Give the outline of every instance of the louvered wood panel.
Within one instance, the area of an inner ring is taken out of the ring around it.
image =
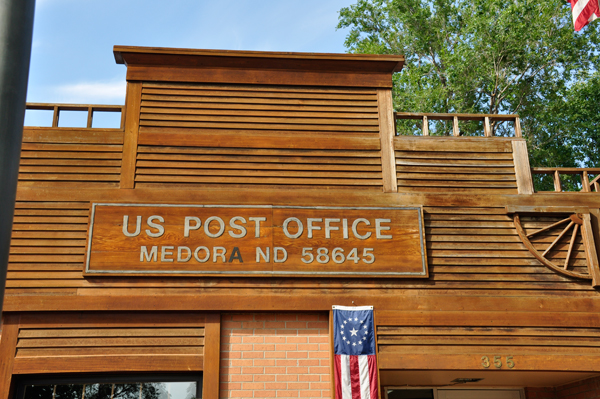
[[[19,187],[80,187],[84,185],[88,188],[117,188],[119,184],[122,154],[122,144],[109,144],[89,143],[69,144],[42,142],[24,142],[22,146],[19,174]]]
[[[312,150],[275,149],[212,148],[139,146],[136,169],[136,188],[164,186],[199,188],[207,186],[223,185],[234,186],[257,186],[293,188],[322,187],[382,190],[382,180],[380,151]]]
[[[72,285],[72,280],[83,280],[82,271],[86,241],[89,211],[89,202],[24,202],[18,201],[16,204],[8,268],[8,275],[9,285],[20,285],[19,281],[38,281],[37,285],[43,287],[49,284],[61,287]]]
[[[140,119],[141,133],[147,128],[155,128],[230,129],[251,131],[255,130],[340,133],[345,134],[362,132],[377,135],[379,129],[376,91],[372,89],[314,88],[227,85],[174,84],[143,83]]]
[[[582,290],[588,288],[586,282],[561,276],[547,268],[534,258],[522,243],[516,231],[511,217],[506,214],[504,208],[472,208],[428,207],[424,209],[428,259],[430,274],[438,286],[448,283],[458,283],[466,287],[481,287],[487,284],[501,283],[510,285],[516,283],[523,288],[542,288],[548,283],[553,283],[557,290],[561,286],[573,288],[580,286]],[[584,248],[579,238],[574,246],[570,270],[587,272]],[[544,248],[557,237],[560,231],[551,231],[540,237],[535,245]],[[530,220],[524,221],[525,229],[535,229],[541,225],[547,225],[546,220]],[[563,244],[556,246],[555,257],[565,260],[568,248]]]
[[[511,355],[517,358],[521,355],[548,355],[550,350],[553,355],[584,355],[591,356],[600,354],[600,330],[596,328],[572,328],[534,327],[524,326],[519,328],[494,326],[487,327],[429,326],[386,326],[377,326],[378,346],[380,355],[385,354],[401,355],[418,353],[423,354],[474,354],[487,353],[491,355]]]
[[[507,140],[503,140],[492,142],[484,138],[479,140],[474,139],[462,140],[462,138],[417,140],[405,137],[395,137],[396,172],[399,192],[467,193],[480,194],[517,194],[517,182],[514,165],[511,142]]]

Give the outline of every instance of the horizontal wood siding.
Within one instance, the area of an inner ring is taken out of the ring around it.
[[[160,313],[148,314],[73,313],[67,314],[28,316],[24,316],[19,330],[15,356],[15,373],[71,372],[85,372],[114,371],[114,362],[118,362],[121,371],[151,371],[155,370],[174,371],[202,370],[203,366],[205,328],[203,315],[177,314],[164,315]]]
[[[308,132],[321,132],[347,134],[363,132],[378,135],[377,91],[372,89],[314,88],[253,86],[233,85],[163,84],[143,83],[140,122],[141,131],[149,127],[208,129],[228,129],[252,131],[256,130]]]
[[[511,217],[500,207],[475,208],[445,207],[424,207],[426,244],[430,278],[425,280],[366,281],[365,287],[387,286],[391,287],[434,290],[459,289],[479,289],[578,290],[591,291],[589,282],[559,275],[541,264],[523,245],[516,231]],[[212,286],[216,280],[199,280],[191,278],[164,278],[159,281],[145,278],[130,278],[125,280],[116,278],[83,278],[83,272],[89,204],[85,202],[18,202],[16,212],[8,270],[7,293],[16,293],[45,291],[75,294],[79,288],[98,288],[109,292],[111,288],[165,288],[174,291],[186,287]],[[569,270],[585,272],[586,264],[583,247],[579,237],[573,249]],[[560,227],[531,240],[542,250],[560,234]],[[536,219],[524,218],[523,223],[526,230],[547,226],[553,218]],[[559,265],[566,256],[566,244],[558,244],[551,255]],[[320,284],[335,291],[339,285],[339,280],[332,281],[324,279]],[[253,280],[252,286],[271,287],[271,280]],[[249,283],[228,281],[225,286],[245,288]],[[279,284],[292,287],[296,285],[295,280],[277,280]],[[353,286],[360,286],[354,279]]]
[[[83,185],[90,188],[118,188],[121,170],[123,132],[113,129],[98,132],[97,129],[85,129],[32,128],[24,130],[24,138],[22,146],[19,174],[19,187],[79,187]]]
[[[512,151],[512,146],[509,140],[491,140],[487,138],[476,139],[472,138],[415,138],[400,136],[394,140],[396,163],[396,169],[398,192],[466,193],[481,194],[517,194],[517,182]]]
[[[8,269],[8,279],[27,280],[36,280],[38,286],[68,286],[72,285],[71,279],[82,280],[82,275],[90,204],[86,202],[17,202],[15,211]]]
[[[158,187],[197,188],[222,185],[230,187],[251,185],[256,186],[289,188],[319,186],[323,187],[382,190],[381,158],[376,90],[366,89],[278,87],[233,85],[187,85],[143,83],[139,143],[135,176],[136,188]]]

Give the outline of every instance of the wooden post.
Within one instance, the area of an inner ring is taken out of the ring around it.
[[[12,391],[15,387],[11,387],[14,361],[19,327],[19,315],[11,314],[3,314],[2,319],[2,333],[0,337],[0,399],[8,399],[12,397]]]
[[[394,139],[395,135],[394,126],[394,118],[391,89],[378,89],[377,93],[379,114],[379,125],[381,148],[382,169],[383,179],[383,186],[384,192],[397,192],[397,183],[395,159],[394,146]]]
[[[93,107],[90,106],[91,107],[88,107],[87,125],[87,128],[92,128],[93,118]]]
[[[460,136],[460,133],[458,123],[458,118],[459,117],[455,116],[453,118],[453,136],[457,136],[456,137]]]
[[[513,140],[512,143],[514,164],[515,168],[515,173],[517,181],[518,194],[533,194],[534,191],[533,186],[533,182],[529,162],[526,143],[524,140]]]
[[[59,116],[60,110],[58,106],[54,106],[53,115],[52,127],[58,127],[59,120]]]
[[[584,170],[582,173],[582,192],[590,192],[590,183],[589,179],[588,172]]]
[[[518,117],[519,116],[515,117],[515,137],[521,138],[522,136],[522,134],[520,122],[520,118]]]
[[[139,121],[141,101],[141,96],[142,86],[141,82],[128,82],[127,85],[125,125],[123,153],[121,168],[120,188],[125,188],[130,189],[134,188],[135,182],[135,174],[137,151],[139,128]]]
[[[560,179],[560,175],[558,170],[555,170],[553,176],[555,192],[562,192],[561,182]]]
[[[598,254],[595,246],[593,229],[591,223],[591,217],[589,213],[587,214],[582,214],[583,224],[581,227],[582,231],[582,235],[588,266],[588,272],[591,277],[592,275],[592,286],[596,288],[596,287],[600,286],[600,266],[598,258]]]
[[[422,130],[423,136],[429,136],[428,121],[428,117],[424,115],[423,118]]]
[[[485,137],[492,137],[492,135],[490,123],[490,118],[486,116],[485,118],[484,116],[484,133]]]
[[[220,313],[211,313],[206,316],[205,331],[204,359],[203,374],[203,388],[202,399],[219,399],[220,377],[220,346],[221,324],[221,317]]]

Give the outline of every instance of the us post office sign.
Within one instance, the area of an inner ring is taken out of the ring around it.
[[[369,207],[238,206],[210,205],[130,204],[93,203],[91,212],[85,269],[86,275],[151,275],[262,276],[385,277],[428,277],[422,212],[421,208]]]

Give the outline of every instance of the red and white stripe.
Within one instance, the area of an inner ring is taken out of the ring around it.
[[[336,399],[378,399],[377,368],[375,355],[335,355],[335,395]]]
[[[570,0],[571,5],[572,9],[573,19],[575,31],[579,31],[586,25],[600,16],[600,11],[599,4],[598,0]]]

